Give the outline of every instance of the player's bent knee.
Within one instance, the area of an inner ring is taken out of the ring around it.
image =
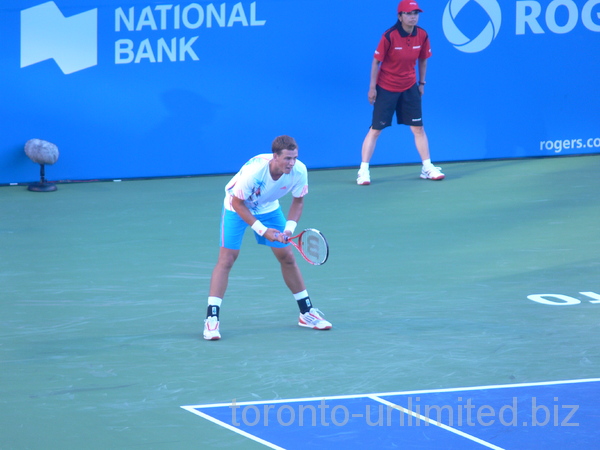
[[[295,257],[292,251],[290,246],[285,248],[276,249],[278,250],[273,249],[273,252],[278,260],[281,264],[290,265],[295,265],[296,263]]]

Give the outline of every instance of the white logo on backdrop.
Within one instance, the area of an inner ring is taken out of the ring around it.
[[[53,58],[64,74],[70,74],[97,65],[97,8],[66,18],[54,2],[50,1],[21,11],[21,68]]]
[[[197,3],[183,4],[160,4],[142,7],[117,7],[114,11],[114,31],[121,37],[114,42],[114,64],[127,64],[200,61],[193,46],[200,36],[181,35],[182,32],[198,29],[203,26],[208,29],[215,27],[230,29],[234,27],[262,27],[268,21],[257,18],[257,1],[246,4],[238,1],[234,4],[220,3],[217,7],[212,2],[203,6]],[[65,75],[98,65],[98,9],[94,9],[66,18],[53,0],[21,11],[21,68],[53,58]],[[102,41],[104,49],[106,43]]]
[[[501,26],[502,16],[500,6],[496,0],[449,0],[443,14],[443,20],[442,24],[444,33],[449,42],[453,44],[456,49],[466,53],[474,53],[479,52],[488,47],[497,36]],[[459,29],[455,23],[455,19],[466,4],[473,1],[479,4],[488,15],[488,22],[479,35],[472,39],[468,37]]]

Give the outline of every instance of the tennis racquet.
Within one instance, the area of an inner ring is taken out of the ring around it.
[[[286,241],[294,246],[306,261],[314,265],[322,265],[327,261],[329,254],[329,246],[323,234],[318,230],[311,228],[307,228],[297,235],[286,239]]]

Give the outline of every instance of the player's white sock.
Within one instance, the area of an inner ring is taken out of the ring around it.
[[[217,297],[211,296],[209,296],[208,299],[208,305],[221,306],[222,302],[222,299]]]
[[[309,297],[307,290],[303,290],[303,291],[297,293],[293,295],[296,301]]]
[[[428,168],[433,167],[433,165],[431,161],[431,159],[427,159],[422,161],[423,165],[424,168]]]
[[[368,171],[369,169],[369,162],[361,162],[360,169],[358,170],[363,171]]]

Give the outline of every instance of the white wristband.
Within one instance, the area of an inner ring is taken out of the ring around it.
[[[252,224],[251,228],[260,236],[263,236],[267,230],[267,228],[258,220],[257,220]]]
[[[296,228],[297,224],[297,222],[292,220],[288,220],[285,227],[284,232],[287,231],[288,231],[292,234],[293,234]]]

